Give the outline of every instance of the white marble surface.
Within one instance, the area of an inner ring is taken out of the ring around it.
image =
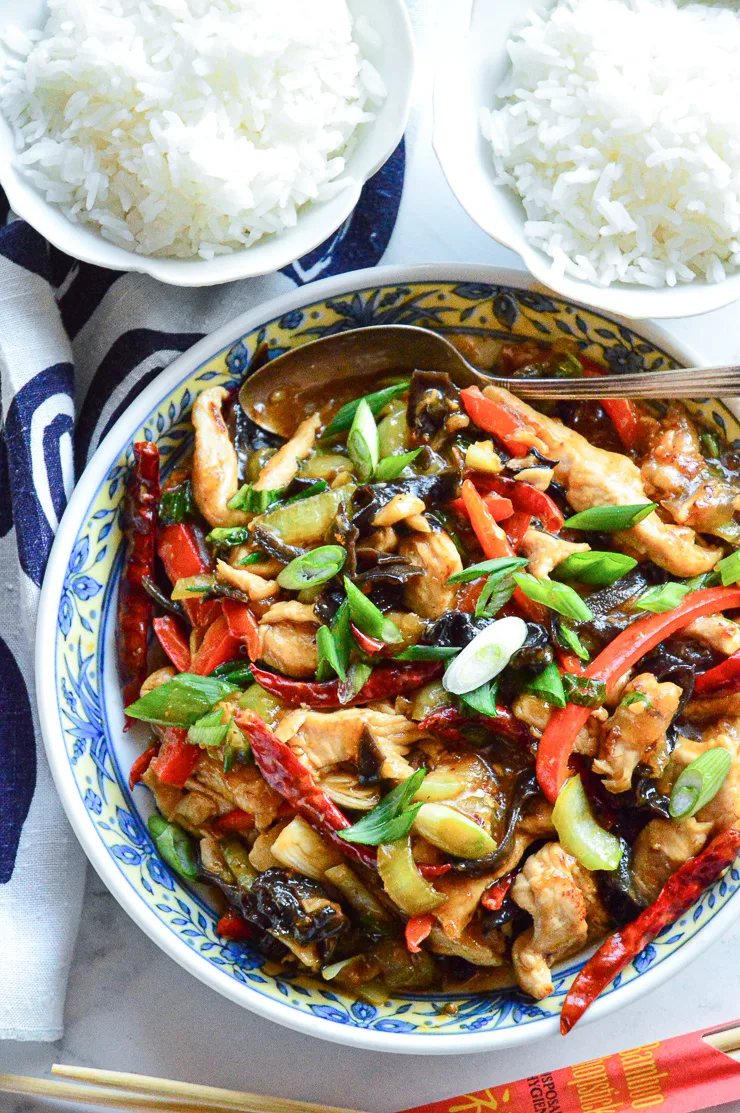
[[[740,922],[683,974],[628,1008],[596,1024],[583,1024],[565,1040],[557,1037],[502,1053],[438,1058],[400,1057],[350,1050],[300,1036],[243,1011],[198,983],[160,952],[127,917],[90,870],[81,930],[69,985],[65,1037],[55,1045],[0,1043],[0,1072],[43,1075],[55,1061],[149,1073],[385,1113],[581,1061],[621,1049],[740,1017]],[[446,186],[431,153],[429,113],[422,113],[409,167],[401,217],[385,262],[469,261],[521,267],[515,256],[491,243],[460,210]],[[668,323],[671,330],[698,350],[707,361],[740,362],[740,309],[731,307],[699,319]],[[2,1113],[39,1113],[44,1104],[26,1100],[0,1102]],[[422,67],[420,95],[428,102],[429,64]],[[740,1113],[740,1102],[723,1108]]]

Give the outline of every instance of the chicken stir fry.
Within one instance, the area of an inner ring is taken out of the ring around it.
[[[295,434],[284,443],[259,430],[222,387],[206,388],[193,404],[193,452],[161,483],[157,450],[150,442],[136,445],[126,507],[128,550],[121,591],[121,664],[129,719],[149,723],[154,736],[130,773],[153,793],[159,810],[149,828],[163,859],[185,879],[209,884],[220,907],[219,934],[255,948],[293,973],[305,972],[371,1002],[405,991],[482,991],[514,983],[535,999],[553,993],[556,966],[636,918],[658,931],[697,883],[731,864],[740,835],[740,551],[740,461],[683,406],[653,410],[631,402],[569,403],[537,410],[500,388],[458,390],[444,374],[427,371],[379,383],[376,392],[341,407],[296,415]],[[529,344],[503,370],[558,369],[559,353]],[[597,373],[571,352],[568,362]]]

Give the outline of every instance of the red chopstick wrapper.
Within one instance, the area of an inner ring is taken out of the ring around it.
[[[740,1045],[740,1021],[649,1044],[543,1074],[417,1107],[404,1113],[556,1113],[617,1113],[621,1111],[659,1109],[664,1113],[690,1113],[740,1099],[740,1062],[714,1047],[705,1038],[735,1028]]]

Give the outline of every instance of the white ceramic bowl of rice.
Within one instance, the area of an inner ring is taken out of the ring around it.
[[[740,0],[678,1],[647,0],[468,0],[447,27],[435,85],[434,147],[451,188],[466,211],[493,239],[517,252],[538,281],[568,297],[632,319],[692,316],[727,305],[740,297],[740,68]]]
[[[409,113],[414,65],[414,41],[403,0],[212,0],[1,0],[0,181],[14,210],[59,249],[76,258],[111,269],[141,272],[182,287],[209,285],[274,272],[313,250],[339,228],[355,207],[364,184],[390,156],[403,136]]]

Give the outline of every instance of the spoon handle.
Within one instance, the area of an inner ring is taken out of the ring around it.
[[[589,399],[612,398],[671,399],[683,398],[704,399],[714,397],[740,397],[740,368],[732,366],[717,368],[696,368],[665,370],[649,373],[610,375],[589,378],[525,379],[490,377],[491,384],[505,388],[523,398],[556,399]]]

